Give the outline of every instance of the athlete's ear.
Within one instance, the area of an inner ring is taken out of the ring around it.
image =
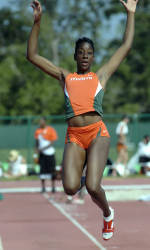
[[[95,62],[95,57],[93,53],[93,57],[92,62],[92,64],[94,60]]]
[[[76,62],[77,57],[76,59],[76,54],[74,52],[74,59]]]

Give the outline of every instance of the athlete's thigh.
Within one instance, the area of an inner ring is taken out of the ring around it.
[[[66,143],[65,146],[63,160],[63,181],[65,184],[66,180],[68,184],[79,184],[82,174],[84,164],[86,155],[86,151],[75,143]]]
[[[108,156],[110,142],[110,138],[102,136],[100,136],[93,141],[88,150],[87,155],[87,169],[86,182],[95,185],[100,184],[101,179],[103,175],[103,173],[106,163]]]

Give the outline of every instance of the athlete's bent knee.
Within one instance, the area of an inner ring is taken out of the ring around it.
[[[67,195],[75,195],[78,190],[79,187],[77,186],[65,186],[64,184],[64,190]]]
[[[94,184],[89,184],[91,185],[87,184],[86,187],[88,192],[91,196],[96,197],[100,194],[98,193],[104,192],[103,188],[99,185],[92,183]]]

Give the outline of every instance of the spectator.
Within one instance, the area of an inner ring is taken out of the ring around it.
[[[55,155],[55,149],[53,145],[53,144],[57,139],[57,134],[55,130],[55,129],[50,126],[47,126],[45,118],[41,118],[39,123],[40,127],[35,131],[36,147],[36,153],[38,154],[40,169],[40,177],[41,181],[42,189],[41,193],[46,191],[45,186],[45,180],[47,179],[51,179],[52,189],[53,194],[55,191],[55,168],[56,164]]]
[[[139,162],[141,165],[141,174],[144,174],[149,175],[150,171],[150,139],[149,135],[145,135],[142,142],[139,145]]]
[[[21,156],[17,150],[11,150],[9,154],[8,161],[9,159],[10,171],[9,169],[8,177],[15,176],[13,177],[23,176],[21,175],[26,175],[27,173],[27,164],[25,159],[22,155]]]
[[[1,167],[0,168],[0,177],[4,176],[3,175],[3,171]]]
[[[116,128],[116,134],[118,138],[117,145],[117,152],[118,154],[117,159],[114,165],[114,172],[119,172],[119,174],[124,175],[126,174],[127,164],[128,159],[127,142],[127,136],[129,129],[128,131],[128,127],[129,117],[126,115],[124,115],[122,119],[118,124]],[[120,166],[122,168],[123,166],[123,171],[119,171]]]
[[[142,140],[143,141],[139,142],[137,151],[132,157],[128,163],[128,168],[131,173],[135,173],[136,172],[135,167],[139,162],[141,166],[140,173],[143,174],[147,174],[147,176],[150,172],[150,139],[149,135],[145,135]]]

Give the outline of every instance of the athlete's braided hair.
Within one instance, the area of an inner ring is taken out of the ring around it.
[[[85,43],[85,42],[90,44],[93,50],[93,54],[95,49],[94,46],[94,44],[92,40],[86,37],[81,37],[83,38],[80,38],[76,41],[75,46],[75,56],[77,53],[77,51],[81,43]]]

